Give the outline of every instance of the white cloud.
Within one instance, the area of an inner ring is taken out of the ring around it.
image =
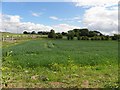
[[[12,22],[16,23],[14,22],[20,22],[20,21],[22,18],[18,15],[13,15],[15,16],[9,15],[0,15],[2,16],[2,20],[5,22],[9,22],[7,21]]]
[[[75,1],[76,6],[89,7],[94,7],[98,6],[107,7],[112,6],[118,4],[118,1],[120,0],[73,0],[74,3]]]
[[[50,16],[49,18],[55,20],[60,20],[58,17],[54,16]]]
[[[15,16],[9,15],[2,15],[2,29],[0,29],[2,31],[16,33],[21,33],[26,30],[27,31],[32,32],[30,31],[34,31],[33,30],[37,32],[40,31],[51,31],[49,30],[53,29],[57,32],[64,32],[62,31],[67,32],[69,30],[71,30],[75,28],[81,28],[73,25],[65,24],[61,24],[50,26],[45,25],[41,24],[37,24],[30,22],[21,22],[20,19],[21,18],[19,15],[19,20],[17,15],[17,18],[15,14]],[[12,18],[15,17],[15,19]],[[18,22],[15,22],[16,21]]]
[[[78,6],[82,7],[87,8],[84,14],[83,23],[84,21],[85,26],[92,30],[98,30],[105,34],[109,34],[111,35],[115,33],[118,33],[118,4],[119,0],[73,0],[74,3],[75,1],[75,6],[80,7]]]
[[[81,18],[80,16],[77,16],[69,18],[59,18],[55,16],[51,16],[48,18],[59,21],[63,21],[67,23],[80,22]]]
[[[53,28],[52,27],[43,25],[44,24],[35,24],[31,22],[25,22],[21,23],[23,25],[20,25],[24,27],[23,31],[24,30],[31,31],[37,31],[35,32],[42,31],[51,31],[49,30]]]
[[[33,31],[33,30],[37,32],[37,31],[41,30],[42,31],[50,31],[48,30],[52,29],[52,27],[41,24],[37,24],[30,22],[21,22],[20,19],[21,18],[19,15],[19,17],[15,15],[16,16],[8,15],[2,15],[2,26],[0,30],[4,32],[4,31],[7,32],[17,33],[21,33],[26,30],[27,31]]]
[[[83,21],[76,21],[80,23],[81,22]]]
[[[76,28],[80,29],[80,27],[72,25],[66,24],[57,24],[59,25],[52,26],[55,31],[60,32],[64,32],[62,31],[67,32],[69,30],[75,29]]]
[[[42,13],[38,13],[32,12],[32,16],[39,17],[41,14],[42,16]]]
[[[21,17],[17,15],[13,16],[10,16],[10,22],[20,22]]]
[[[22,18],[18,15],[13,15],[15,16],[9,15],[1,15],[2,19],[2,26],[0,28],[1,31],[13,32],[17,32],[17,27],[19,26],[20,22],[20,21]]]
[[[0,12],[0,22],[2,22],[2,14]]]
[[[77,17],[73,17],[72,20],[80,20],[82,18],[79,16],[75,16]]]
[[[38,17],[39,15],[36,13],[32,13],[32,16],[34,16]]]
[[[113,34],[118,32],[118,9],[117,8],[115,9],[116,8],[112,9],[103,7],[93,7],[87,10],[86,11],[84,15],[83,23],[84,21],[84,23],[89,29],[94,30],[98,30],[104,33],[105,34]]]

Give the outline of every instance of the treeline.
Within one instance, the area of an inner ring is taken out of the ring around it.
[[[67,36],[67,33],[65,32],[59,33],[55,33],[55,32],[52,28],[52,30],[49,31],[51,32],[45,31],[37,31],[39,32],[31,31],[33,32],[24,31],[23,34],[28,34],[41,35],[48,35],[48,38],[61,39],[64,37],[62,36]]]
[[[75,29],[68,31],[67,38],[69,40],[73,40],[75,36],[76,37],[77,37],[78,40],[120,40],[120,34],[114,34],[114,36],[104,35],[100,32],[98,31],[90,31],[87,29]]]
[[[48,38],[61,39],[63,38],[63,35],[60,33],[55,33],[55,31],[53,30],[51,30],[48,35]]]
[[[23,34],[31,34],[44,35],[48,35],[48,38],[58,39],[62,39],[64,35],[65,38],[66,36],[68,40],[73,40],[75,37],[79,40],[120,40],[120,34],[114,34],[114,36],[104,35],[100,32],[98,31],[90,31],[86,28],[83,29],[77,29],[69,30],[68,32],[56,33],[55,34],[55,30],[51,29],[53,30],[50,30],[50,32],[44,31],[40,31],[36,32],[34,31],[30,32],[24,31]]]
[[[46,31],[37,31],[39,32],[31,31],[33,32],[24,31],[23,34],[35,34],[44,35],[48,35],[50,33]]]

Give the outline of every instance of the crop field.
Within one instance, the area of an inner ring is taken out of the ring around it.
[[[19,43],[20,44],[11,45],[7,47],[3,47],[2,52],[2,68],[1,68],[3,76],[2,77],[3,81],[2,86],[7,88],[8,87],[29,87],[54,88],[68,87],[73,88],[73,87],[80,88],[104,88],[104,87],[108,88],[112,87],[117,88],[118,86],[118,42],[116,41],[85,41],[79,40],[81,41],[75,40],[69,40],[69,41],[64,39],[60,40],[44,39],[40,38],[42,39],[30,40]]]

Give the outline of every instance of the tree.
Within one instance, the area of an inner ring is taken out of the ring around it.
[[[92,31],[89,31],[89,35],[87,36],[92,37],[97,36],[96,32]]]
[[[74,36],[77,37],[78,37],[79,34],[80,36],[80,29],[73,29],[74,33]]]
[[[114,36],[112,36],[112,40],[120,40],[120,34],[114,34]]]
[[[88,40],[90,39],[86,36],[82,36],[81,40]]]
[[[105,36],[105,40],[109,40],[111,38],[108,36],[109,35]]]
[[[49,32],[48,37],[49,38],[56,38],[56,35],[54,30],[53,29]]]
[[[64,36],[67,36],[67,33],[65,32],[60,33]]]
[[[67,37],[68,41],[70,38],[68,35]]]
[[[89,34],[89,30],[87,29],[80,29],[80,36],[88,36]]]
[[[34,31],[32,31],[31,34],[36,34],[36,32]]]
[[[94,32],[98,35],[96,36],[103,36],[103,34],[101,32],[97,31],[92,31]]]
[[[62,34],[58,33],[56,35],[56,39],[62,39],[63,38]]]
[[[26,31],[24,31],[23,34],[28,34],[28,32]]]
[[[74,31],[70,30],[70,32],[69,30],[67,35],[68,41],[69,39],[73,40],[74,39],[74,35],[75,35]]]
[[[38,34],[42,35],[42,31],[38,31]]]
[[[80,40],[80,36],[78,34],[77,39]]]

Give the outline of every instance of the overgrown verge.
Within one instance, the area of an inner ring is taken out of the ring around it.
[[[2,80],[3,78],[3,81],[2,86],[6,88],[10,87],[11,88],[20,87],[18,88],[23,87],[28,88],[32,87],[51,88],[63,88],[61,87],[68,88],[118,88],[118,83],[117,79],[118,75],[116,71],[118,70],[117,65],[107,65],[103,66],[99,65],[95,66],[83,66],[74,64],[74,62],[70,60],[69,60],[67,65],[57,63],[53,63],[49,65],[49,68],[45,67],[27,68],[23,68],[19,65],[16,67],[11,66],[10,63],[14,63],[12,61],[6,62],[7,63],[2,65],[4,65],[1,69],[3,73]]]

